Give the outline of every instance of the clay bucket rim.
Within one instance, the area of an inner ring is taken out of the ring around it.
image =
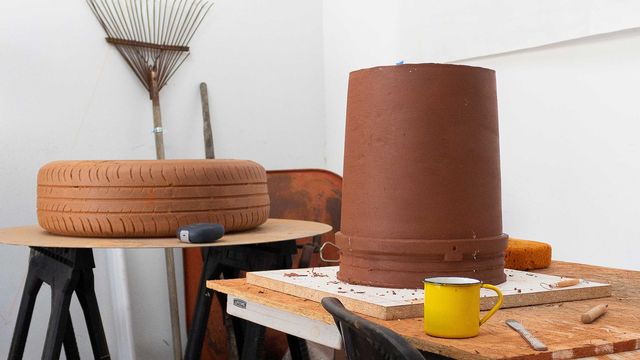
[[[495,73],[495,70],[488,68],[477,66],[458,64],[429,63],[404,63],[406,64],[390,65],[384,65],[358,69],[350,72],[350,75],[356,74],[362,72],[379,70],[388,69],[396,69],[399,71],[406,67],[419,68],[452,68],[460,70],[479,71],[477,70],[484,71]]]

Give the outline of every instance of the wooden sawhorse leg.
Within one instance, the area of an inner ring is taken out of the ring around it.
[[[31,247],[29,266],[8,359],[22,359],[36,298],[43,282],[51,286],[52,305],[44,347],[41,359],[59,359],[62,346],[64,345],[66,357],[71,360],[79,359],[79,355],[74,331],[69,312],[69,307],[72,295],[76,292],[84,313],[95,359],[110,359],[109,353],[95,294],[93,273],[94,263],[92,249],[45,248]]]

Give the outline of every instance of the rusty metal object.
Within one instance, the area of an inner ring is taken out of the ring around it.
[[[321,245],[328,241],[334,242],[334,232],[340,228],[342,197],[342,180],[340,176],[326,170],[307,169],[303,170],[289,170],[267,171],[268,188],[271,204],[270,217],[291,219],[316,221],[332,225],[335,230],[316,239],[298,239],[299,247],[311,242],[315,247],[310,266],[325,266],[331,263],[321,261],[317,253]],[[339,257],[336,249],[332,248],[326,250],[325,254],[327,258],[333,259]]]
[[[302,169],[300,170],[285,170],[267,171],[267,178],[269,194],[271,202],[270,217],[317,221],[332,225],[333,231],[314,240],[310,238],[298,240],[299,250],[293,264],[297,263],[304,250],[311,251],[311,266],[320,266],[333,265],[321,261],[317,252],[320,245],[328,241],[334,242],[334,233],[340,229],[340,214],[342,202],[342,180],[340,176],[326,170],[312,169]],[[191,326],[202,267],[202,258],[200,252],[196,249],[185,249],[183,252],[187,323],[189,329]],[[200,359],[226,359],[226,332],[221,315],[210,316],[204,347]],[[270,353],[269,358],[281,358],[286,350],[286,340],[283,335],[274,331],[268,331],[265,340],[265,350]],[[327,248],[324,254],[331,259],[339,257],[334,248]],[[212,304],[213,311],[219,313],[221,307],[215,298]]]

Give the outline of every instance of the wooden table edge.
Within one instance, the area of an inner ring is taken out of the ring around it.
[[[123,248],[127,249],[148,248],[190,248],[264,244],[292,240],[320,235],[330,232],[332,227],[326,224],[309,221],[271,218],[256,228],[241,232],[227,234],[215,242],[198,244],[181,242],[177,238],[106,238],[84,237],[73,237],[51,234],[36,225],[31,225],[16,227],[0,228],[0,244],[20,246],[67,248]]]

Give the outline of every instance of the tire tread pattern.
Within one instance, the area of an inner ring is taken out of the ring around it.
[[[265,222],[269,215],[269,202],[265,169],[255,162],[243,160],[172,160],[134,161],[56,161],[43,166],[38,173],[38,188],[37,211],[39,225],[51,233],[72,236],[103,237],[172,237],[180,226],[199,222],[218,223],[224,226],[226,232],[242,231],[253,228]]]

